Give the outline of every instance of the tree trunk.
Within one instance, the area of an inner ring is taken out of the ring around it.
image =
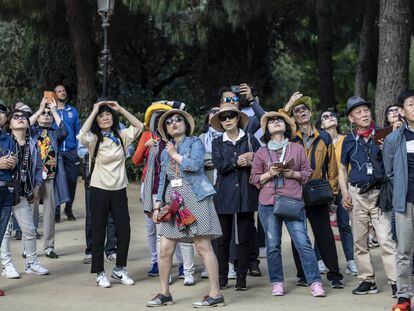
[[[318,108],[322,110],[336,106],[334,87],[333,65],[332,58],[332,48],[333,44],[332,39],[332,23],[331,0],[316,0],[317,33],[318,37],[318,56],[320,100],[320,104]]]
[[[408,88],[409,57],[410,41],[412,26],[412,18],[410,8],[410,0],[380,0],[379,37],[379,46],[378,69],[376,93],[375,101],[376,105],[375,109],[376,119],[380,125],[384,118],[384,111],[388,105],[395,104],[400,93]]]
[[[77,79],[77,104],[80,109],[85,108],[95,102],[96,98],[95,79],[94,62],[93,57],[92,44],[86,30],[88,29],[86,21],[83,12],[85,12],[82,6],[82,0],[64,0],[66,8],[66,21],[69,29],[73,50],[76,67]]]
[[[372,68],[373,63],[370,58],[372,47],[373,49],[373,42],[375,30],[375,21],[378,11],[378,0],[367,0],[365,9],[364,13],[363,24],[361,29],[360,38],[359,51],[358,62],[356,68],[354,95],[357,95],[365,99],[367,98],[367,94],[369,79]]]

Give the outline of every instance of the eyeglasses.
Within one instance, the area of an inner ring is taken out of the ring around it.
[[[229,112],[220,114],[218,118],[221,122],[225,122],[227,120],[231,120],[237,117],[239,115],[235,112],[231,111]]]
[[[211,109],[210,112],[210,114],[214,115],[219,112],[219,109]]]
[[[299,113],[303,111],[306,111],[307,109],[308,108],[304,105],[301,105],[296,107],[291,111],[295,114]]]
[[[235,96],[233,97],[224,97],[222,100],[224,103],[237,102],[239,101],[239,97]]]
[[[41,115],[44,116],[52,116],[52,115],[51,111],[42,111]]]
[[[26,119],[25,115],[21,114],[13,114],[12,119],[16,120],[23,119],[23,120]]]
[[[283,123],[285,122],[283,118],[279,117],[275,117],[277,118],[269,118],[268,120],[268,124],[279,123]]]
[[[389,114],[393,114],[398,113],[399,109],[400,108],[390,108],[387,113],[389,116]]]
[[[329,113],[322,115],[322,116],[321,118],[325,120],[327,120],[331,118],[336,118],[336,114],[334,113]]]
[[[165,125],[170,125],[174,122],[176,123],[180,123],[184,121],[184,118],[180,116],[176,116],[168,118],[167,118],[165,122],[167,124]]]

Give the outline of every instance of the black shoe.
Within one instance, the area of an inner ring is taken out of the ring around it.
[[[391,284],[392,296],[392,298],[397,298],[397,285],[395,284]]]
[[[18,230],[16,230],[14,238],[14,240],[21,240],[22,238],[22,231]]]
[[[363,281],[364,282],[361,282],[357,288],[352,291],[353,294],[360,295],[372,294],[376,294],[378,293],[378,289],[375,283]]]
[[[147,306],[150,307],[159,307],[164,306],[169,304],[173,304],[173,299],[171,293],[169,296],[165,296],[165,295],[158,293],[154,298],[147,302]]]
[[[257,260],[250,262],[249,273],[249,275],[254,277],[258,277],[262,276],[262,274],[259,265],[259,261]]]
[[[220,290],[226,290],[228,287],[228,278],[226,277],[219,277],[219,284]]]
[[[297,282],[296,280],[296,285],[302,287],[307,287],[308,285],[308,284],[305,278],[298,278]]]
[[[75,216],[74,216],[71,208],[65,208],[64,213],[66,216],[68,221],[76,221],[76,220]]]
[[[60,223],[61,219],[60,214],[55,214],[55,223]]]
[[[47,252],[45,256],[51,259],[57,259],[59,257],[53,250],[48,253]]]
[[[337,279],[332,279],[330,282],[330,284],[331,288],[336,289],[343,289],[344,287],[344,286],[341,280]]]
[[[246,280],[246,276],[238,276],[236,281],[235,290],[238,291],[246,291],[247,289]]]

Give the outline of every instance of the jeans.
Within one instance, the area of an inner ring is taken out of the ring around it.
[[[307,233],[306,220],[300,221],[283,218],[273,215],[273,205],[259,205],[259,216],[265,231],[265,235],[267,251],[267,259],[270,282],[272,283],[284,281],[282,260],[281,251],[282,227],[284,222],[292,240],[299,254],[306,279],[310,285],[315,282],[321,282],[321,279],[315,254]]]
[[[79,159],[76,150],[72,151],[61,151],[60,153],[62,156],[64,165],[64,169],[67,177],[67,183],[70,196],[70,201],[66,203],[66,208],[71,210],[75,196],[76,192],[77,179],[78,175],[79,167]],[[56,206],[56,215],[60,215],[60,206]]]
[[[13,197],[13,192],[8,189],[8,187],[3,186],[1,187],[0,188],[0,241],[2,240],[7,228],[10,217],[12,211]]]
[[[93,244],[92,235],[92,222],[91,218],[90,195],[90,189],[85,186],[85,206],[86,210],[85,223],[85,232],[86,244],[85,255],[92,255],[92,248]],[[106,234],[105,254],[108,258],[109,255],[116,253],[116,245],[117,243],[116,230],[113,219],[109,212]]]
[[[22,234],[23,248],[26,253],[26,265],[29,265],[33,263],[37,262],[36,245],[36,232],[33,220],[32,210],[26,198],[21,197],[21,202],[17,205],[13,207],[13,212],[22,230]],[[4,266],[11,262],[12,259],[10,247],[11,234],[11,230],[6,230],[6,232],[4,235],[1,246],[1,257],[3,266]]]

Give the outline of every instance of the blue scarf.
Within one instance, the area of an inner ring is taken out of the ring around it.
[[[276,151],[288,146],[289,140],[287,138],[282,141],[283,142],[278,142],[271,140],[268,142],[267,146],[269,149],[270,150]]]
[[[106,137],[112,140],[116,145],[120,145],[120,140],[116,137],[112,131],[106,132],[102,131],[101,133],[103,137]]]

